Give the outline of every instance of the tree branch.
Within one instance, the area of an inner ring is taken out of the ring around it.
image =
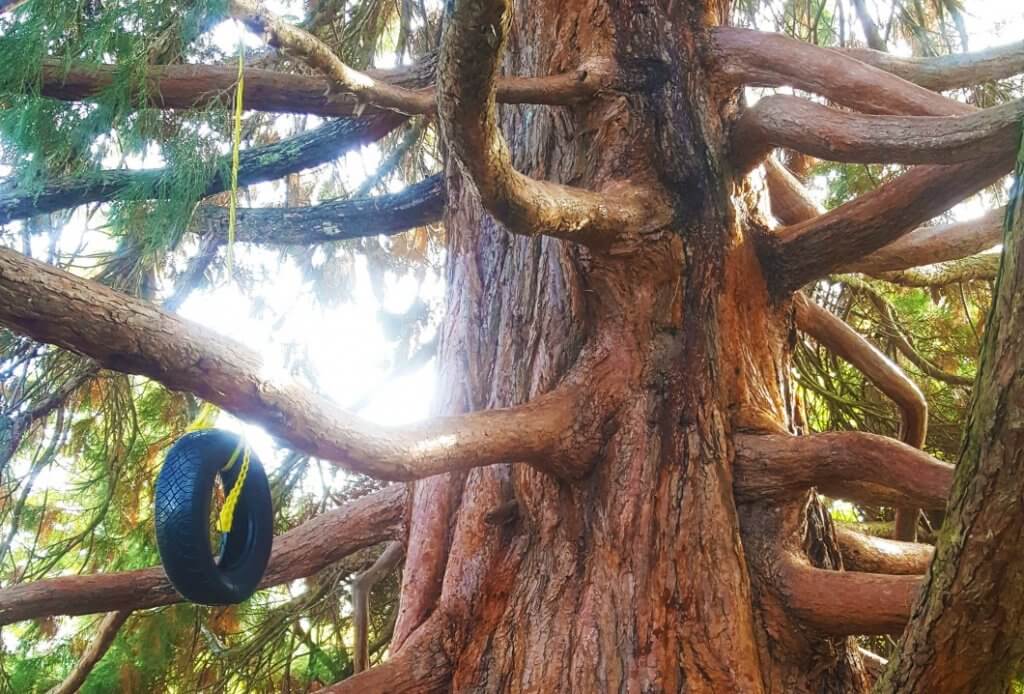
[[[266,588],[309,576],[362,548],[401,536],[404,532],[406,489],[404,485],[393,485],[317,516],[275,538],[271,558],[260,588]],[[119,573],[61,577],[13,586],[0,590],[0,625],[27,619],[56,615],[80,615],[109,611],[136,610],[177,603],[183,600],[169,583],[162,568],[158,567]]]
[[[765,180],[769,195],[769,203],[773,216],[785,225],[792,225],[812,219],[824,214],[825,210],[815,202],[809,192],[785,166],[774,157],[769,156],[764,160]]]
[[[953,478],[953,467],[934,458],[923,451],[888,437],[862,432],[831,432],[797,437],[778,434],[740,434],[736,436],[735,475],[734,486],[737,498],[743,503],[766,497],[784,499],[796,498],[812,487],[817,487],[828,496],[878,504],[880,494],[884,503],[899,503],[931,509],[944,509]]]
[[[921,578],[914,576],[900,576],[855,572],[837,571],[815,568],[796,558],[783,562],[779,569],[779,588],[786,597],[787,607],[809,626],[830,635],[866,635],[897,634],[903,630],[910,616],[912,605],[920,590]]]
[[[242,102],[246,110],[315,115],[326,117],[352,117],[378,114],[381,110],[349,94],[330,93],[330,82],[321,77],[246,67]],[[604,90],[630,91],[643,82],[623,74],[612,62],[595,59],[567,72],[541,77],[502,77],[497,80],[496,99],[499,103],[565,105],[583,102]],[[190,109],[221,105],[228,108],[237,80],[237,68],[231,66],[187,64],[149,66],[139,91],[132,95],[136,102],[143,100],[149,107],[163,109]],[[78,101],[94,98],[123,78],[119,65],[70,65],[51,60],[42,65],[40,95],[64,101]],[[413,65],[389,70],[366,70],[366,76],[377,82],[403,88],[415,94],[426,91],[434,76],[437,55],[429,55]],[[436,111],[436,100],[431,86],[429,113]]]
[[[103,657],[115,640],[119,630],[131,614],[129,609],[107,613],[100,622],[95,634],[76,665],[68,676],[56,687],[50,690],[48,694],[72,694],[80,689],[95,666]]]
[[[249,0],[230,0],[229,5],[230,14],[245,24],[258,35],[266,35],[270,44],[275,47],[284,49],[297,56],[326,77],[332,90],[354,95],[360,102],[410,115],[431,113],[434,107],[434,99],[431,90],[412,90],[390,84],[353,69],[342,62],[326,44],[304,30],[282,21]]]
[[[912,116],[868,115],[843,111],[797,97],[782,94],[765,97],[745,112],[735,126],[732,143],[734,163],[742,174],[752,169],[776,147],[785,147],[829,161],[869,163],[950,164],[998,154],[1015,148],[1024,111],[1024,99],[958,116]]]
[[[990,249],[1002,242],[1002,228],[1007,208],[1003,207],[987,212],[981,217],[973,220],[920,227],[869,255],[841,268],[840,272],[858,272],[875,276],[881,273],[906,270],[911,268],[962,259]]]
[[[989,252],[968,257],[916,268],[910,268],[899,271],[875,273],[873,276],[891,283],[908,287],[941,287],[960,282],[971,281],[994,281],[998,273],[1001,253],[997,252]]]
[[[354,628],[354,654],[353,665],[355,673],[359,673],[369,668],[369,594],[373,587],[390,573],[403,559],[405,548],[401,542],[396,541],[389,544],[371,567],[354,578],[351,589],[351,594]]]
[[[927,570],[934,553],[934,548],[928,544],[896,541],[860,533],[840,525],[836,525],[836,537],[843,559],[844,567],[848,570],[872,573],[899,575],[923,575]]]
[[[361,104],[355,99],[329,93],[328,82],[320,77],[287,73],[246,66],[242,101],[246,110],[315,115],[323,117],[347,117],[375,115],[377,111],[366,110],[360,114]],[[145,75],[137,93],[132,94],[132,104],[144,101],[149,107],[163,109],[191,109],[220,105],[229,108],[238,77],[237,66],[224,65],[179,64],[147,66]],[[73,64],[67,67],[63,61],[49,60],[42,64],[40,95],[64,101],[78,101],[92,98],[125,79],[122,66]],[[390,70],[373,70],[366,72],[371,79],[412,90],[428,85],[433,80],[434,62],[429,58],[414,65]]]
[[[277,179],[301,170],[311,168],[334,160],[350,149],[379,140],[403,122],[404,117],[392,112],[360,119],[338,119],[313,130],[267,145],[241,151],[238,176],[239,187]],[[55,179],[37,190],[21,191],[13,178],[0,185],[0,224],[44,213],[89,203],[109,201],[128,194],[134,199],[163,198],[172,183],[174,173],[168,169],[130,170],[117,169]],[[230,184],[228,158],[224,158],[203,194],[207,196],[225,191]]]
[[[444,32],[438,70],[438,109],[441,128],[456,160],[477,188],[484,207],[511,232],[528,235],[544,234],[592,245],[608,245],[619,234],[652,231],[665,226],[674,217],[671,207],[648,187],[621,181],[602,191],[596,192],[533,179],[513,169],[509,148],[498,130],[495,102],[496,78],[510,20],[508,0],[456,0],[450,8]]]
[[[925,442],[927,427],[927,403],[920,390],[899,367],[843,321],[798,293],[794,298],[795,315],[797,327],[810,335],[827,348],[849,362],[859,370],[880,390],[895,402],[901,413],[901,439],[913,448],[921,448]],[[915,508],[897,508],[895,539],[909,541],[916,540],[916,528],[919,511]]]
[[[931,90],[942,91],[968,87],[984,83],[1008,78],[1024,72],[1024,40],[975,52],[953,54],[935,57],[902,57],[876,50],[861,48],[845,48],[841,52],[858,60]]]
[[[499,463],[524,462],[550,474],[572,478],[584,474],[604,438],[603,425],[614,413],[603,407],[579,407],[581,399],[613,396],[600,390],[618,381],[614,361],[605,355],[577,370],[575,376],[553,391],[519,407],[438,418],[401,428],[388,429],[372,425],[340,409],[331,401],[294,384],[276,382],[263,375],[263,364],[257,353],[214,332],[167,313],[150,304],[28,258],[8,249],[0,249],[0,322],[19,333],[87,355],[109,369],[148,376],[174,390],[187,390],[291,443],[294,448],[378,479],[409,480]]]
[[[1016,153],[1012,148],[997,155],[950,166],[930,166],[916,167],[899,177],[821,216],[783,228],[767,240],[765,264],[770,270],[767,275],[777,294],[785,295],[816,279],[826,276],[841,267],[850,265],[906,235],[917,226],[941,213],[968,196],[997,181],[1012,168]]]
[[[853,0],[854,8],[865,35],[868,45],[873,49],[879,51],[883,51],[887,50],[885,40],[881,37],[876,24],[871,16],[866,4],[865,0]]]
[[[447,199],[444,177],[438,174],[408,187],[397,193],[360,198],[329,201],[306,207],[237,208],[237,241],[248,243],[303,246],[317,243],[352,239],[378,235],[391,235],[438,221],[442,216]],[[215,239],[217,246],[227,242],[227,208],[204,204],[198,208],[190,228],[205,239]]]
[[[788,86],[821,95],[836,103],[867,113],[925,115],[941,116],[970,113],[975,110],[972,106],[950,99],[834,50],[815,46],[780,34],[730,27],[717,27],[712,30],[709,52],[721,74],[732,83],[751,86],[774,87]]]
[[[328,687],[318,690],[317,694],[361,694],[383,692],[390,694],[416,694],[445,691],[451,687],[452,661],[446,649],[446,615],[440,610],[436,610],[409,638],[405,645],[387,660],[378,665]]]

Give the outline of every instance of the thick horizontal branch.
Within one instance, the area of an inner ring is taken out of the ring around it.
[[[908,287],[941,287],[960,282],[971,281],[994,281],[998,273],[1001,253],[997,252],[988,252],[964,258],[906,270],[876,273],[873,276],[891,283]]]
[[[309,114],[324,117],[348,117],[373,114],[368,110],[362,111],[358,100],[329,93],[328,83],[324,78],[246,67],[244,78],[243,103],[246,110],[284,113]],[[227,109],[231,104],[238,77],[237,67],[229,65],[182,64],[148,66],[138,91],[132,95],[132,103],[140,103],[143,98],[149,107],[163,109],[190,109],[221,105]],[[42,65],[40,91],[43,96],[65,101],[77,101],[91,99],[124,80],[123,67],[116,65],[66,65],[61,61],[49,60]],[[428,60],[406,67],[390,70],[367,71],[371,78],[396,86],[414,89],[426,86],[433,81],[433,62]]]
[[[330,201],[306,207],[237,208],[236,241],[249,243],[283,245],[304,245],[372,236],[396,234],[440,220],[446,203],[446,192],[443,174],[438,174],[396,193],[364,198]],[[227,241],[228,210],[224,207],[205,205],[197,209],[190,229],[206,238],[215,238],[219,244]]]
[[[332,93],[327,80],[321,77],[288,73],[257,68],[245,68],[243,102],[245,110],[339,117],[369,116],[379,111],[373,106],[368,106],[352,95]],[[496,99],[499,103],[569,105],[587,100],[603,90],[630,91],[644,84],[647,76],[619,68],[609,61],[590,60],[573,70],[554,75],[538,77],[503,77],[498,79]],[[237,79],[237,68],[231,66],[186,64],[149,66],[135,100],[144,99],[149,107],[164,109],[188,109],[230,104]],[[58,61],[47,61],[42,68],[40,92],[43,96],[65,101],[78,101],[94,98],[123,78],[121,67],[116,65],[73,65],[69,67]],[[366,75],[376,81],[420,92],[433,82],[436,56],[429,56],[413,65],[390,70],[367,70]],[[431,86],[430,113],[435,110],[434,92]]]
[[[648,187],[625,181],[598,192],[535,180],[513,169],[508,146],[499,132],[495,104],[497,75],[510,20],[508,0],[458,0],[449,8],[438,67],[438,109],[440,125],[456,159],[477,189],[484,207],[511,232],[528,235],[545,234],[592,245],[608,245],[620,234],[650,231],[663,227],[673,218],[672,208]]]
[[[967,114],[954,116],[902,116],[861,114],[836,109],[798,97],[780,94],[766,97],[745,112],[736,125],[732,143],[735,165],[744,173],[755,167],[775,147],[785,147],[829,161],[865,163],[949,164],[995,155],[1015,148],[1024,115],[1024,99]]]
[[[836,537],[843,559],[843,564],[847,570],[884,574],[903,575],[924,575],[934,554],[934,548],[930,545],[912,542],[902,542],[859,533],[841,525],[836,525]]]
[[[867,113],[878,113],[940,116],[971,113],[974,107],[950,99],[832,49],[819,47],[779,34],[729,27],[719,27],[712,30],[709,49],[719,71],[731,82],[750,86],[773,87],[789,86],[824,96],[836,103]]]
[[[877,503],[878,499],[864,497],[872,488],[884,490],[884,502],[937,510],[945,507],[953,477],[953,466],[938,460],[918,449],[888,437],[861,432],[830,432],[805,436],[739,434],[736,438],[735,475],[734,487],[738,500],[750,501],[765,497],[793,499],[814,486],[828,496]]]
[[[867,635],[898,634],[903,630],[909,620],[913,603],[920,590],[922,578],[914,576],[898,576],[868,573],[826,570],[813,567],[795,558],[779,567],[779,588],[786,598],[786,604],[805,624],[823,633],[833,635]]]
[[[880,273],[906,270],[911,268],[962,259],[990,249],[1002,242],[1002,228],[1007,208],[1003,207],[988,212],[976,219],[960,222],[922,226],[869,255],[841,268],[841,272],[858,272],[871,275]]]
[[[274,143],[245,150],[240,153],[238,180],[240,186],[278,179],[293,173],[333,161],[350,149],[379,140],[403,122],[404,117],[392,112],[360,119],[338,119],[313,130]],[[164,198],[172,189],[174,172],[168,169],[134,170],[117,170],[102,171],[49,181],[41,189],[19,190],[15,181],[9,180],[0,186],[0,224],[61,209],[121,198],[141,199]],[[203,194],[212,195],[226,190],[230,183],[228,158],[224,158]]]
[[[270,562],[260,586],[266,588],[309,576],[359,550],[402,535],[405,518],[406,489],[404,485],[393,485],[322,514],[275,538]],[[183,601],[171,585],[161,566],[120,573],[61,577],[13,586],[0,590],[0,625],[43,616],[92,614],[100,612],[144,609]]]
[[[841,49],[842,52],[858,60],[931,90],[942,91],[968,87],[984,83],[1008,78],[1024,72],[1024,40],[979,51],[934,57],[901,57],[886,52],[862,48]]]
[[[93,637],[69,675],[56,687],[50,690],[47,694],[73,694],[79,690],[97,663],[101,660],[115,640],[120,629],[131,614],[131,610],[123,610],[109,613],[102,618]]]
[[[258,354],[232,340],[138,300],[7,249],[0,249],[0,322],[16,332],[90,356],[108,369],[147,376],[174,390],[189,391],[243,419],[257,423],[302,451],[378,479],[408,480],[498,463],[524,462],[555,475],[573,477],[583,474],[602,438],[603,418],[614,413],[579,407],[579,399],[594,396],[613,377],[593,363],[577,372],[586,384],[572,380],[520,407],[439,418],[401,428],[381,428],[348,413],[326,398],[290,382],[281,384],[263,375],[264,367]]]
[[[769,280],[778,294],[787,294],[844,266],[848,266],[906,235],[919,225],[945,211],[961,200],[997,181],[1011,170],[1016,154],[1014,149],[996,155],[950,166],[927,166],[917,167],[863,195],[818,217],[783,228],[768,240],[766,262]]]
[[[873,385],[895,402],[901,413],[902,425],[901,437],[904,442],[918,449],[924,444],[927,427],[927,403],[920,390],[898,366],[838,317],[814,303],[801,294],[796,294],[794,298],[796,325],[832,352],[843,358],[863,373]]]

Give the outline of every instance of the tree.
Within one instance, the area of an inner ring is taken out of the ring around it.
[[[881,688],[922,692],[955,680],[966,691],[1004,691],[1021,659],[1020,559],[1008,551],[1022,531],[1019,417],[1021,228],[1009,231],[968,436],[958,469],[923,451],[928,410],[921,392],[896,364],[802,289],[839,273],[885,274],[968,257],[999,242],[992,222],[937,229],[920,226],[1010,173],[1016,161],[1024,108],[1020,99],[981,110],[937,92],[1024,72],[1020,49],[959,57],[962,70],[937,85],[933,64],[820,47],[781,35],[731,27],[728,3],[454,1],[445,5],[439,51],[415,69],[369,75],[354,69],[316,35],[239,0],[228,11],[320,77],[256,72],[245,79],[249,107],[339,116],[318,130],[246,150],[242,184],[295,173],[393,131],[414,115],[436,118],[444,173],[404,192],[304,208],[245,212],[262,225],[240,229],[239,241],[297,245],[397,231],[444,216],[447,307],[438,355],[444,391],[436,419],[391,431],[372,426],[310,389],[264,377],[256,353],[146,300],[146,272],[94,281],[0,248],[0,321],[14,333],[88,357],[93,368],[143,375],[175,391],[188,392],[263,427],[298,451],[393,484],[307,521],[278,538],[265,586],[312,574],[360,549],[397,539],[407,553],[389,659],[325,691],[866,691],[878,674],[852,637],[904,633]],[[798,329],[850,363],[897,404],[903,441],[862,431],[807,433],[792,374]],[[36,189],[0,193],[4,221],[87,203],[181,196],[189,204],[230,187],[221,163],[183,193],[169,193],[174,171],[77,171],[73,160],[42,164]],[[26,581],[0,590],[0,623],[61,614],[126,613],[179,600],[158,569]],[[777,146],[830,161],[909,166],[874,189],[826,213],[770,154]],[[164,109],[216,104],[234,79],[223,67],[146,65],[126,102]],[[897,509],[894,540],[879,540],[835,525],[818,493]],[[115,68],[69,67],[43,63],[35,85],[46,97],[77,101],[102,91]],[[921,511],[942,511],[954,494],[926,579],[930,548],[915,542]],[[206,263],[226,237],[220,210],[200,209]],[[746,107],[743,86],[790,86],[828,101],[776,95]],[[902,346],[941,373],[901,334],[883,295],[875,305]],[[120,250],[152,268],[161,254],[139,241]],[[763,164],[765,192],[747,174]],[[978,582],[965,588],[958,572],[969,568]],[[498,110],[498,102],[552,106]],[[766,196],[778,227],[759,209]],[[974,531],[989,526],[999,545]]]

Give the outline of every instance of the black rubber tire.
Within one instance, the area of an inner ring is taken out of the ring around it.
[[[168,452],[156,483],[155,500],[155,520],[158,550],[167,577],[178,592],[190,602],[208,605],[238,604],[254,593],[266,569],[273,543],[273,512],[269,486],[265,472],[255,453],[250,455],[250,467],[234,514],[231,531],[222,539],[220,551],[215,558],[210,543],[210,522],[211,502],[216,476],[220,474],[225,494],[233,487],[242,465],[241,455],[227,472],[222,471],[240,442],[238,435],[223,430],[207,429],[189,433],[177,441]]]

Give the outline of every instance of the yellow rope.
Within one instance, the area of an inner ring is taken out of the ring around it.
[[[229,198],[228,221],[228,240],[226,254],[226,263],[229,280],[232,274],[233,262],[233,245],[235,236],[237,208],[238,175],[240,155],[241,121],[243,109],[244,75],[244,44],[240,39],[239,46],[238,76],[235,94],[232,142],[232,162]]]
[[[240,442],[226,465],[222,470],[227,471],[236,463],[240,450],[244,450],[242,466],[238,476],[226,499],[218,517],[217,530],[223,533],[231,532],[234,514],[250,465],[251,450],[249,446]]]
[[[229,491],[218,517],[216,527],[219,532],[225,533],[230,532],[232,526],[234,513],[250,467],[251,449],[244,441],[240,441],[230,457],[227,463],[221,470],[225,472],[232,468],[242,453],[242,465],[235,483]],[[213,428],[220,409],[209,403],[204,403],[195,419],[186,429],[187,432]]]

